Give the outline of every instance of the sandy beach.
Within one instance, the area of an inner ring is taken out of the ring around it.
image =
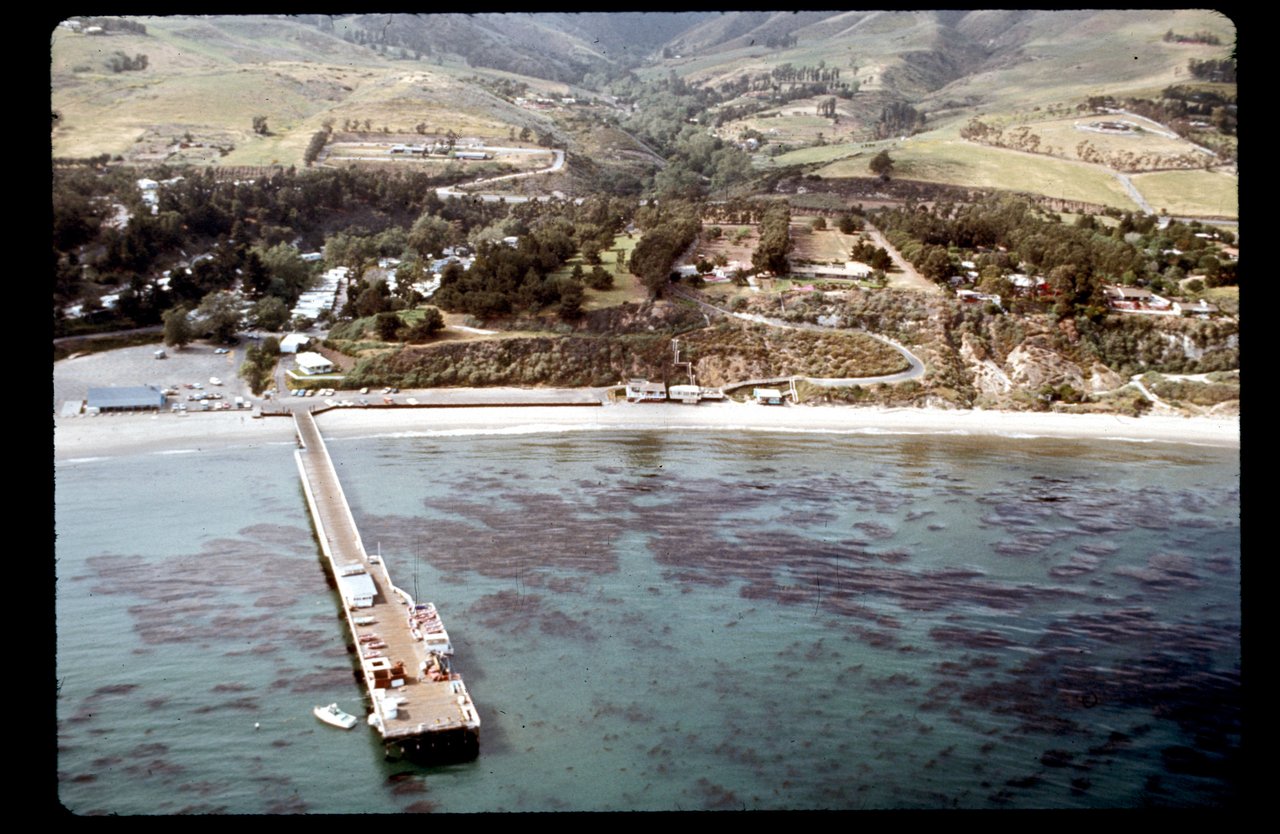
[[[839,406],[767,406],[739,403],[706,403],[695,406],[672,404],[613,404],[596,407],[531,406],[509,407],[486,405],[464,408],[333,409],[318,416],[321,430],[330,437],[352,437],[404,433],[447,434],[554,431],[699,429],[732,431],[999,436],[1011,439],[1050,437],[1136,442],[1151,441],[1230,447],[1239,447],[1239,419],[1101,415]],[[177,415],[166,414],[55,418],[55,460],[62,461],[105,455],[134,454],[293,442],[293,421],[283,417],[251,418],[242,413]]]

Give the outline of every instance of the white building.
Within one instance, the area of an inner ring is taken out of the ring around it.
[[[300,348],[305,347],[310,341],[310,337],[303,334],[294,333],[290,333],[281,340],[280,345],[281,353],[296,354]]]
[[[334,369],[333,363],[322,355],[312,352],[298,353],[295,360],[299,370],[303,373],[311,375],[332,373]]]

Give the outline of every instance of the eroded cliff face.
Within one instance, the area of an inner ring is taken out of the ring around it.
[[[1047,316],[942,316],[944,337],[930,349],[955,357],[978,405],[1009,408],[1042,407],[1046,390],[1068,387],[1104,409],[1109,397],[1125,388],[1134,374],[1153,370],[1163,373],[1201,373],[1235,368],[1238,361],[1238,324],[1231,320],[1141,319],[1115,316],[1098,323],[1050,320]],[[1216,407],[1227,413],[1237,405],[1225,403]],[[1120,400],[1131,396],[1127,389]]]
[[[1008,394],[1014,388],[1014,383],[1002,367],[991,359],[985,346],[971,334],[965,332],[962,336],[959,354],[973,378],[973,387],[978,394],[993,396]]]
[[[1077,389],[1084,388],[1084,374],[1080,366],[1060,353],[1025,343],[1015,348],[1006,358],[1005,365],[1009,370],[1009,376],[1015,386],[1023,389],[1036,390],[1046,385],[1057,387],[1065,384]]]

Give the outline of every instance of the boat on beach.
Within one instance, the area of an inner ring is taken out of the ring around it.
[[[316,717],[325,723],[344,729],[351,729],[359,721],[356,717],[341,710],[336,703],[325,706],[315,706],[312,711]]]

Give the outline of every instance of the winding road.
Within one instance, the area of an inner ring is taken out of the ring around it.
[[[865,377],[837,378],[808,377],[800,375],[794,375],[785,379],[804,379],[813,384],[823,387],[846,387],[879,383],[894,383],[924,377],[925,369],[922,360],[898,342],[883,336],[858,328],[835,328],[806,323],[792,323],[757,315],[733,312],[711,304],[678,286],[671,286],[673,294],[693,303],[705,313],[724,316],[777,328],[823,332],[837,332],[860,333],[882,342],[899,352],[909,363],[909,369],[894,374]],[[737,387],[746,383],[733,383],[722,387]]]
[[[485,202],[523,203],[532,200],[551,200],[550,196],[529,197],[497,194],[479,194],[466,190],[460,190],[458,186],[448,186],[437,189],[436,194],[442,199],[461,197],[477,197]],[[563,149],[552,149],[554,158],[551,166],[541,169],[481,179],[465,185],[467,189],[498,182],[519,179],[542,174],[554,173],[563,169],[565,161],[565,153]],[[516,153],[546,153],[544,149],[512,148],[483,146],[475,149],[482,151]]]

